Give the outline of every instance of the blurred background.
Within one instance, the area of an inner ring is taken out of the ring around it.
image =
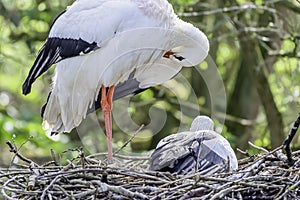
[[[121,147],[143,123],[145,127],[123,151],[124,154],[139,153],[154,148],[159,140],[167,135],[188,129],[194,117],[200,113],[211,116],[214,120],[218,131],[229,140],[233,147],[255,153],[248,145],[248,141],[265,148],[272,149],[282,144],[300,110],[300,54],[299,50],[300,30],[300,5],[297,1],[285,0],[230,0],[226,1],[210,0],[170,0],[177,14],[183,19],[193,24],[204,32],[210,40],[210,53],[205,62],[194,68],[186,68],[173,80],[132,97],[126,98],[118,103],[113,114],[114,149]],[[51,84],[54,67],[36,81],[30,94],[25,97],[21,93],[21,87],[38,52],[47,37],[50,26],[57,15],[73,2],[73,0],[0,0],[0,166],[8,165],[13,157],[5,143],[8,139],[13,141],[23,154],[40,163],[51,159],[50,148],[60,155],[66,149],[83,146],[87,153],[106,152],[106,142],[103,130],[103,117],[101,111],[90,115],[83,125],[69,134],[62,134],[52,137],[42,129],[40,113],[41,106],[45,103]],[[293,149],[300,149],[299,133],[293,144]]]

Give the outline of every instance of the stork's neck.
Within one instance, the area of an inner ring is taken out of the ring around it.
[[[174,12],[172,5],[166,0],[130,0],[133,2],[144,12],[146,16],[167,22],[168,22],[173,25],[174,22],[177,17],[175,13]]]

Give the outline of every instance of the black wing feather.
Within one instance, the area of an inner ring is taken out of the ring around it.
[[[48,65],[49,65],[47,69],[43,69],[45,70],[39,75],[35,75],[34,71],[38,69],[35,68],[41,68],[39,65],[42,61],[44,58],[45,53],[44,52],[47,45],[47,43],[48,39],[41,49],[31,69],[30,70],[28,75],[24,83],[23,82],[22,90],[24,95],[26,95],[31,92],[31,87],[32,83],[37,79],[32,77],[37,76],[39,76],[44,72],[53,64],[57,58],[53,57],[50,61]],[[59,14],[54,20],[50,27],[50,31],[51,30],[53,26],[60,16],[61,16],[68,10],[65,10]],[[50,64],[51,62],[52,64]]]
[[[97,43],[95,42],[89,43],[81,39],[66,39],[55,37],[51,38],[48,38],[46,42],[39,53],[39,54],[32,67],[30,70],[28,75],[23,85],[23,95],[30,93],[32,83],[41,75],[46,71],[54,64],[64,59],[80,55],[82,53],[86,54],[98,48]]]
[[[31,92],[31,86],[34,81],[54,64],[58,62],[63,59],[80,55],[81,52],[85,54],[90,52],[94,50],[98,47],[96,42],[89,43],[80,38],[78,39],[66,38],[52,37],[47,39],[45,43],[41,49],[24,83],[22,88],[23,90],[23,94],[26,95]],[[57,16],[52,24],[50,30],[59,18],[61,16],[67,11],[65,10]]]

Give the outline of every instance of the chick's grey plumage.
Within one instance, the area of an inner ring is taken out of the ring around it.
[[[159,171],[167,171],[184,175],[189,174],[206,169],[214,165],[222,163],[229,163],[229,170],[231,171],[238,168],[238,166],[236,157],[228,141],[219,134],[213,131],[213,122],[208,116],[198,116],[193,122],[189,131],[174,134],[167,137],[160,141],[152,155],[150,161],[150,170]]]

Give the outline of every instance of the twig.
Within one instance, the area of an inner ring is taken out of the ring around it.
[[[269,153],[269,151],[262,147],[257,146],[249,141],[248,140],[248,144],[252,147],[259,150],[264,152],[265,153]]]
[[[27,158],[20,154],[13,144],[8,140],[6,143],[9,147],[10,148],[10,152],[12,152],[19,158],[25,162],[29,164],[31,163],[35,163],[33,161]]]
[[[99,182],[101,181],[96,181],[96,182],[100,187],[102,191],[102,192],[109,191],[116,192],[114,193],[120,194],[126,197],[133,198],[146,199],[150,199],[147,196],[141,193],[137,192],[131,192],[130,190],[123,188],[125,187],[117,186],[112,186],[105,183]]]
[[[296,188],[300,185],[300,181],[297,182],[291,186],[289,187],[288,188],[282,195],[275,199],[278,200],[283,199],[283,197],[285,197],[288,193]]]
[[[115,157],[127,160],[135,160],[133,161],[140,160],[149,160],[149,156],[130,156],[117,154],[113,156],[115,156]],[[92,154],[86,157],[88,158],[92,158],[96,157],[103,156],[107,155],[107,153],[95,153],[97,154]]]
[[[229,187],[225,189],[221,190],[217,193],[213,195],[210,199],[213,200],[218,199],[216,198],[221,199],[226,195],[226,194],[232,191],[233,191],[239,187],[236,185]]]
[[[247,150],[245,151],[242,150],[238,148],[236,150],[241,153],[241,154],[246,156],[249,157],[251,156]]]
[[[53,149],[50,149],[51,155],[55,165],[58,166],[59,166],[59,162],[58,162],[57,158]]]
[[[117,154],[131,142],[135,137],[142,129],[144,126],[144,124],[142,124],[136,132],[121,146],[123,147],[121,147],[112,154],[115,155]]]
[[[63,175],[59,175],[55,177],[50,183],[43,191],[41,198],[41,200],[44,200],[46,195],[48,191],[53,185],[54,183],[60,179]],[[70,163],[61,170],[59,171],[62,172],[67,171],[71,166],[72,168],[73,163],[70,162]]]
[[[12,198],[6,194],[5,189],[8,184],[13,181],[17,178],[19,177],[17,176],[13,177],[13,178],[6,181],[1,188],[1,192],[4,197],[9,200],[14,200],[16,199]]]
[[[292,157],[292,152],[290,146],[291,143],[299,127],[300,119],[300,113],[299,111],[298,116],[295,122],[294,123],[294,124],[287,137],[283,143],[285,150],[288,160],[289,164],[293,166],[294,160]]]

